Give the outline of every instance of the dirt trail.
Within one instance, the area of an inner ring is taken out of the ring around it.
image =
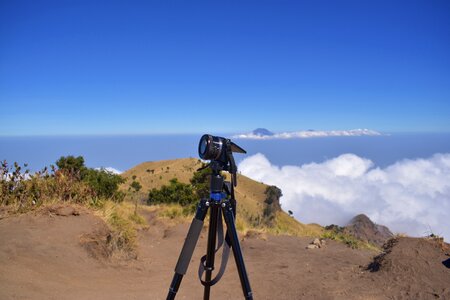
[[[61,213],[48,211],[4,218],[0,222],[0,299],[165,299],[182,243],[187,231],[188,223],[170,227],[148,214],[149,229],[139,232],[138,258],[130,260],[102,259],[107,251],[104,247],[108,230],[102,220],[83,208],[67,209]],[[283,236],[269,236],[265,238],[255,236],[245,238],[241,243],[255,299],[390,299],[395,298],[450,299],[450,269],[441,262],[449,258],[442,249],[430,242],[417,239],[401,239],[379,262],[379,272],[371,272],[366,269],[376,253],[365,250],[353,250],[342,244],[331,241],[322,249],[304,249],[312,239]],[[203,232],[187,274],[184,278],[177,299],[202,299],[202,288],[197,277],[198,263],[206,248],[206,232]],[[225,275],[219,283],[212,288],[212,299],[242,299],[242,293],[232,254]]]

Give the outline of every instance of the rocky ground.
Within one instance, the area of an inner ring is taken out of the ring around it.
[[[84,208],[64,207],[55,209],[47,209],[18,216],[8,216],[0,220],[0,299],[165,299],[179,252],[187,232],[188,224],[170,225],[149,213],[144,214],[150,227],[139,233],[138,255],[136,259],[119,258],[111,254],[107,246],[108,229],[103,221]],[[450,299],[450,259],[448,245],[436,239],[399,238],[387,244],[383,255],[367,250],[355,250],[334,241],[316,241],[317,247],[307,247],[315,239],[284,236],[271,236],[256,234],[250,234],[242,238],[241,244],[255,299]],[[198,263],[206,248],[206,232],[202,233],[187,274],[183,280],[177,299],[202,299],[202,288],[197,277]],[[225,275],[217,285],[212,288],[211,299],[238,299],[243,297],[232,254]]]

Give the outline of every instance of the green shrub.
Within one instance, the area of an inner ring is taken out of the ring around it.
[[[56,162],[56,164],[59,170],[63,172],[72,177],[74,177],[78,179],[81,179],[83,175],[83,172],[85,172],[86,168],[84,164],[84,158],[81,156],[75,157],[71,155],[65,157],[61,156]]]
[[[185,207],[189,207],[193,211],[198,200],[197,196],[194,192],[193,187],[189,184],[180,183],[176,178],[170,179],[169,185],[164,185],[159,189],[154,188],[149,191],[149,195],[148,197],[147,204],[151,205],[158,204],[168,204],[175,203]]]
[[[119,185],[124,182],[124,179],[120,176],[109,172],[103,169],[99,170],[91,169],[87,169],[83,171],[82,180],[90,186],[97,197],[106,198],[111,198],[117,201],[124,200],[118,192]]]

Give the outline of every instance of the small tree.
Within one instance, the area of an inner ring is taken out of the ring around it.
[[[276,213],[277,212],[281,210],[281,206],[279,200],[282,195],[282,190],[275,186],[268,186],[265,192],[266,196],[266,199],[264,200],[265,206],[263,212],[263,217],[265,218],[266,222],[267,223],[271,223],[275,217]]]
[[[124,179],[120,176],[107,171],[103,169],[99,170],[91,169],[86,169],[83,173],[83,181],[87,183],[91,187],[95,193],[96,197],[109,198],[113,198],[117,201],[121,201],[122,198],[118,190],[120,184],[124,182]]]
[[[190,182],[196,194],[198,199],[209,198],[209,181],[211,174],[211,172],[209,168],[205,168],[198,171],[194,172],[193,176],[190,180]],[[206,166],[203,163],[202,167]]]
[[[141,190],[142,186],[137,180],[136,182],[136,175],[133,175],[132,178],[133,181],[131,183],[128,189],[129,192],[131,192],[132,199],[135,201],[135,209],[134,214],[137,215],[138,201],[138,197],[136,194]]]
[[[60,170],[65,173],[69,176],[79,179],[81,179],[86,168],[84,164],[84,158],[81,156],[76,157],[69,155],[71,156],[65,156],[67,157],[61,156],[56,162],[56,164],[59,169]]]

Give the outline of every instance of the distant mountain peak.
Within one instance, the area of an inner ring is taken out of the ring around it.
[[[381,246],[390,238],[394,236],[388,227],[374,223],[369,217],[364,214],[360,214],[355,216],[345,228],[345,232],[354,236],[359,239],[367,241],[377,245]]]
[[[258,128],[254,130],[253,131],[252,133],[256,136],[272,136],[275,134],[267,129],[263,128]]]

